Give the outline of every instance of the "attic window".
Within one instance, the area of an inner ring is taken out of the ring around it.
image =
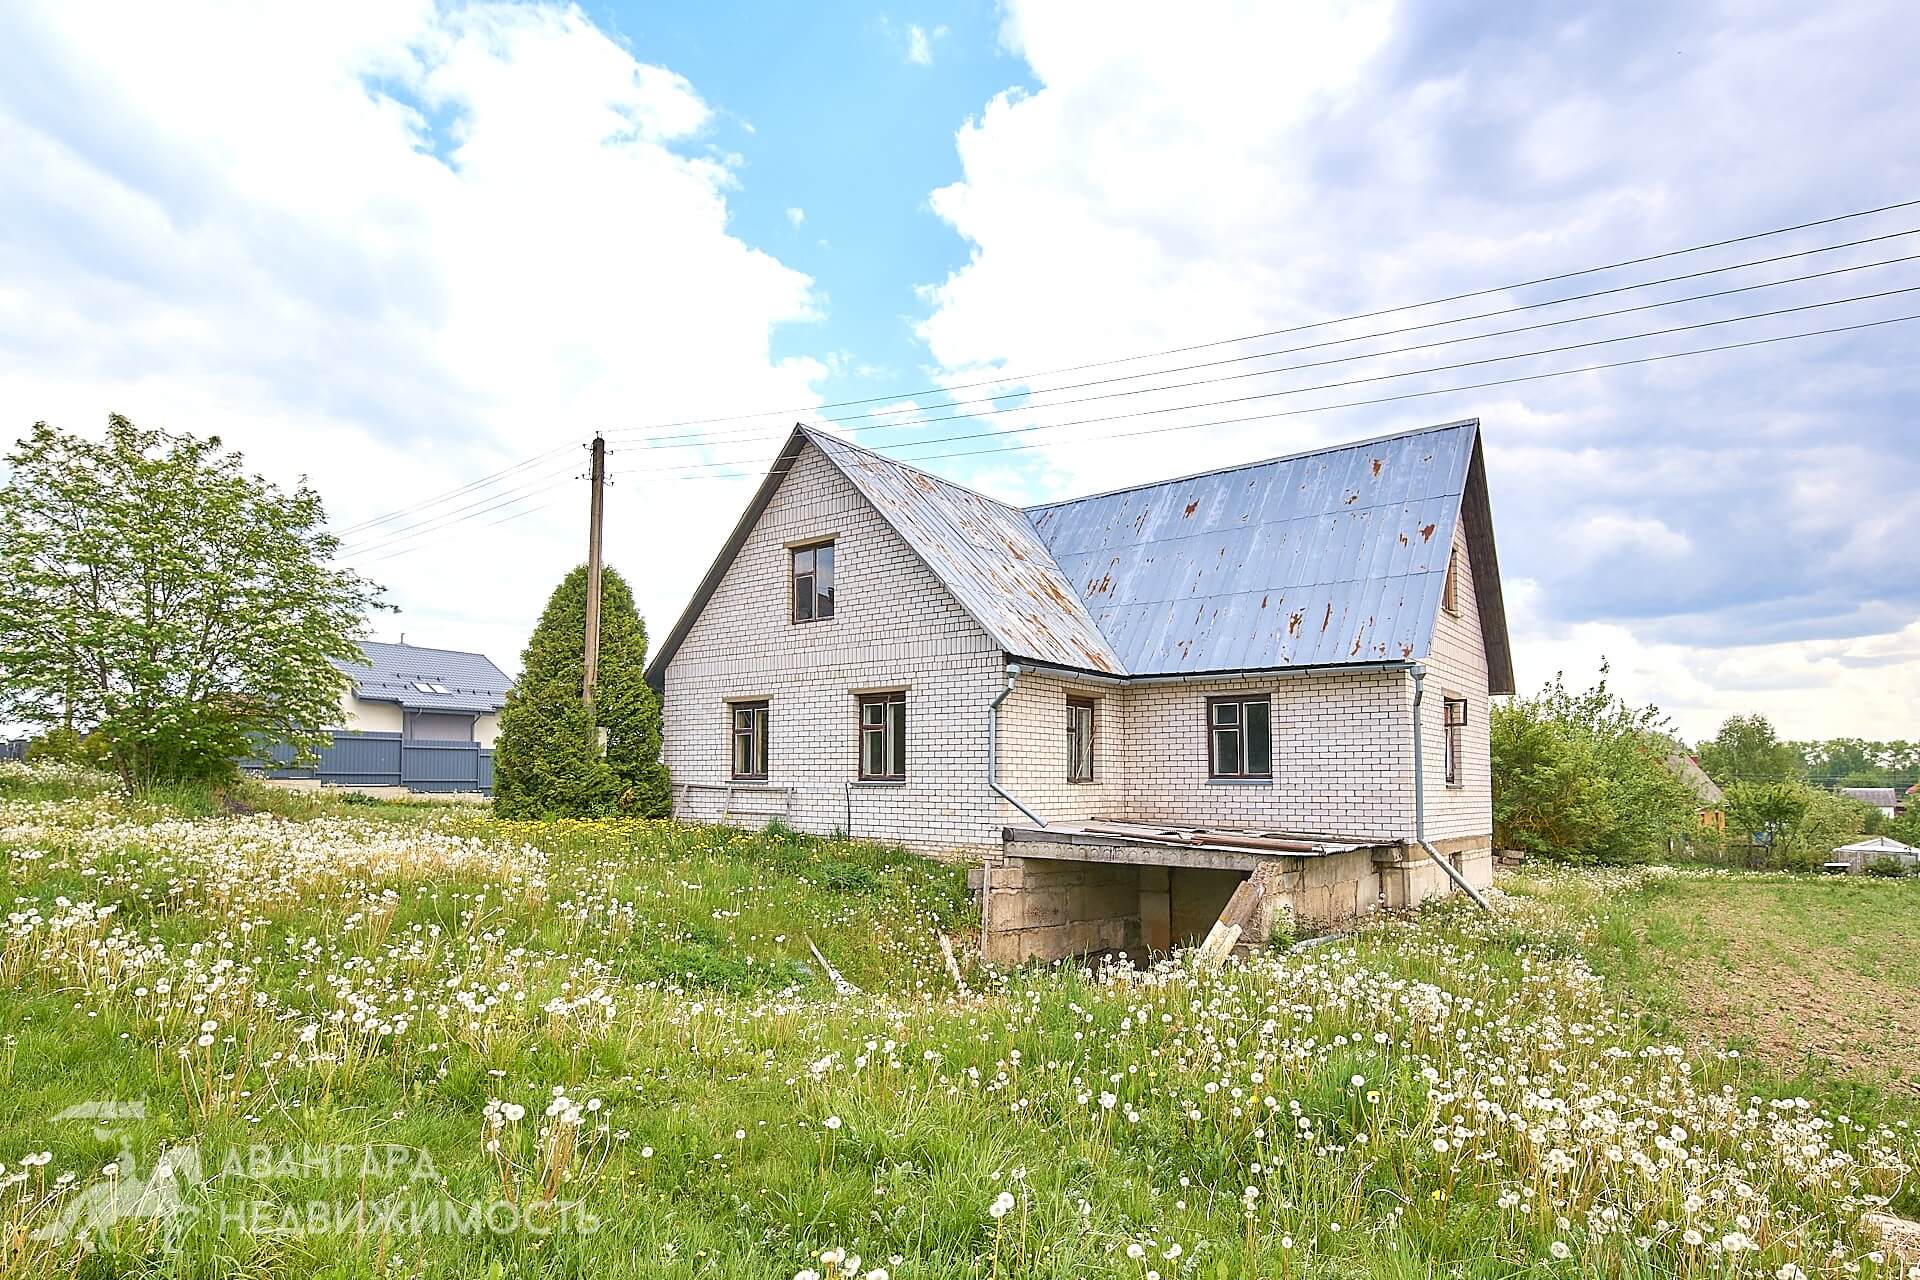
[[[1459,549],[1457,545],[1450,550],[1443,589],[1442,603],[1445,610],[1456,615],[1459,611],[1458,589],[1459,583]]]
[[[793,548],[791,557],[792,620],[796,623],[833,618],[835,609],[835,578],[834,545],[832,540]]]
[[[451,690],[446,686],[437,682],[429,681],[413,681],[413,687],[419,692],[435,694],[450,694]]]

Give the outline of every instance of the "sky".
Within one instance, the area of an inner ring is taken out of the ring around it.
[[[1920,205],[1540,284],[1519,283],[1920,199],[1920,28],[1899,3],[1579,4],[1290,4],[978,3],[765,5],[627,4],[70,5],[27,1],[0,8],[0,425],[10,439],[38,420],[95,432],[114,411],[147,425],[220,436],[272,480],[317,486],[351,563],[388,589],[375,637],[486,651],[510,671],[551,586],[585,554],[585,440],[603,431],[611,457],[606,542],[658,638],[670,627],[794,421],[809,420],[1020,505],[1467,417],[1482,419],[1501,568],[1523,691],[1561,671],[1584,686],[1607,658],[1619,693],[1661,707],[1694,739],[1734,712],[1763,711],[1790,737],[1920,735],[1920,561],[1913,544],[1920,309]],[[1780,341],[1670,359],[1647,358],[1772,337]]]

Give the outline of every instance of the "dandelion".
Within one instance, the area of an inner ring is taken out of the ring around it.
[[[1015,1199],[1009,1192],[1001,1191],[989,1205],[987,1211],[990,1217],[996,1220],[1003,1218],[1014,1207]]]
[[[1556,1240],[1549,1245],[1548,1251],[1554,1259],[1564,1261],[1570,1258],[1572,1253],[1571,1249],[1564,1241]]]

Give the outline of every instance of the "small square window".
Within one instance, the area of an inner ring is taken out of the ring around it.
[[[793,549],[791,553],[791,590],[792,620],[796,623],[829,619],[835,615],[835,560],[834,545],[830,540]]]
[[[1209,776],[1224,779],[1251,778],[1270,778],[1272,774],[1271,745],[1271,708],[1269,696],[1216,698],[1208,700],[1209,745]]]

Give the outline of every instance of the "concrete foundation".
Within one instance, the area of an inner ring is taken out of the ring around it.
[[[1458,891],[1419,846],[1400,844],[1354,847],[1326,853],[1299,854],[1171,847],[1148,842],[1010,830],[1001,853],[988,860],[981,877],[983,917],[982,947],[986,960],[1003,966],[1122,950],[1136,957],[1194,944],[1204,938],[1241,882],[1256,874],[1265,881],[1262,908],[1241,933],[1241,945],[1263,946],[1275,930],[1293,921],[1317,927],[1334,926],[1381,909],[1405,909]],[[1493,861],[1490,838],[1468,838],[1435,844],[1476,889],[1491,886]]]

